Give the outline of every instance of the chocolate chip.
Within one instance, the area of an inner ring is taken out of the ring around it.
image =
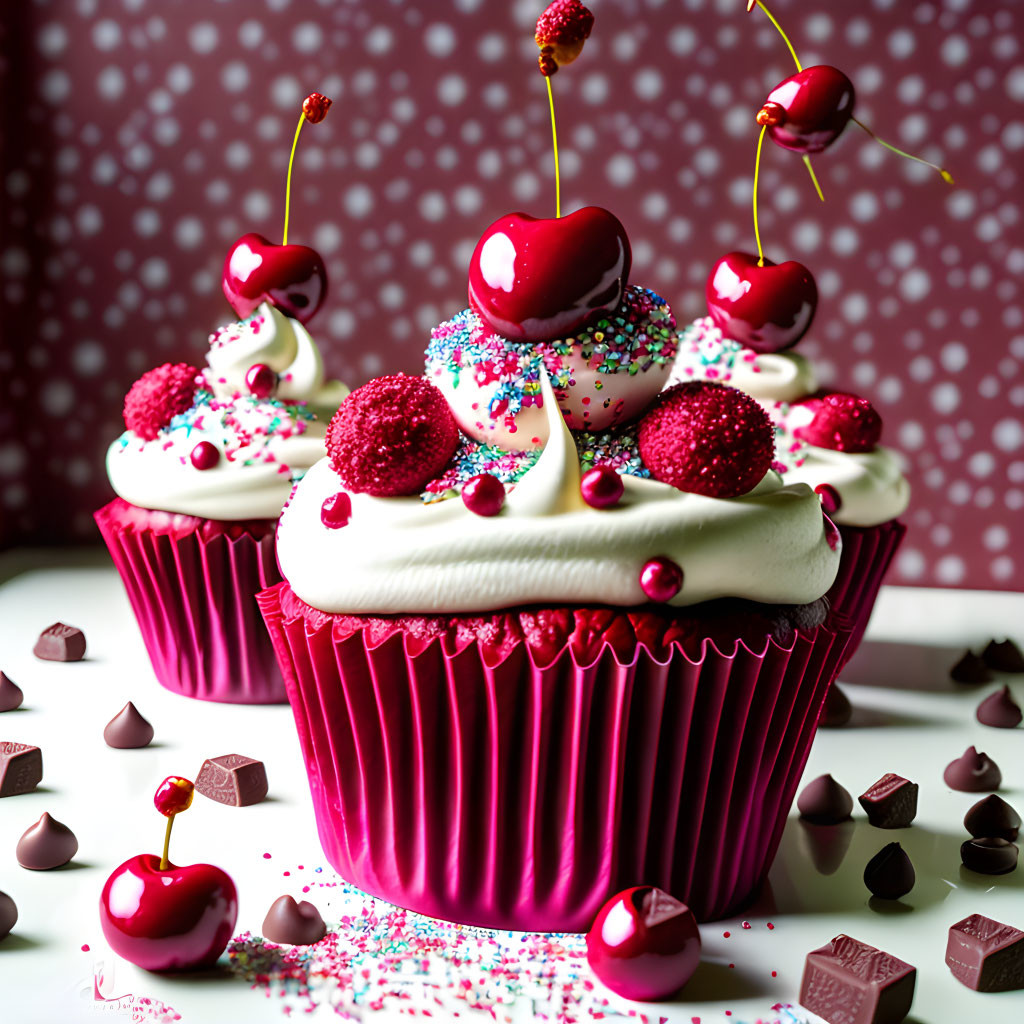
[[[943,772],[943,779],[949,788],[963,792],[984,792],[998,789],[1002,781],[1000,768],[984,753],[979,753],[974,746],[970,746],[962,756],[949,763]]]
[[[3,740],[0,744],[0,797],[4,797],[28,793],[35,789],[41,780],[43,772],[41,750],[37,746]]]
[[[993,638],[982,652],[982,658],[989,667],[998,671],[1010,673],[1024,673],[1024,653],[1010,638],[998,643]]]
[[[945,960],[953,975],[968,988],[981,992],[993,992],[1014,990],[1024,988],[1024,931],[975,913],[951,926],[949,930]]]
[[[12,711],[21,706],[24,698],[23,692],[19,686],[4,673],[0,670],[0,712]]]
[[[976,710],[976,717],[979,722],[990,727],[1003,728],[1015,728],[1022,720],[1021,708],[1017,705],[1013,699],[1008,686],[1004,686],[984,699],[978,706]]]
[[[951,678],[957,682],[970,685],[975,685],[991,681],[993,677],[988,667],[980,656],[976,655],[971,650],[967,650],[949,672]]]
[[[216,801],[235,806],[246,806],[260,802],[267,796],[268,788],[265,766],[262,761],[236,754],[229,754],[205,760],[194,785],[197,791]]]
[[[813,779],[803,790],[798,797],[797,805],[801,817],[815,824],[830,825],[849,819],[853,806],[853,800],[848,791],[832,778],[829,773]]]
[[[893,773],[887,773],[858,798],[868,817],[870,824],[876,827],[889,829],[908,827],[916,816],[917,811],[918,785]]]
[[[284,895],[277,899],[271,907],[263,923],[263,937],[274,943],[296,945],[309,945],[319,941],[326,935],[326,927],[320,913],[314,905],[306,901],[299,903],[290,895]]]
[[[820,727],[831,728],[839,727],[846,724],[852,716],[852,707],[848,698],[837,683],[833,682],[828,691],[821,716],[818,723]]]
[[[1008,803],[998,796],[993,794],[986,797],[974,804],[967,812],[964,819],[964,827],[973,837],[997,837],[1012,842],[1017,838],[1021,822],[1020,816]]]
[[[970,870],[983,874],[1004,874],[1016,869],[1018,857],[1018,847],[1013,843],[1001,838],[989,837],[978,837],[965,841],[961,846],[960,851],[962,864]]]
[[[58,622],[43,630],[35,644],[33,652],[38,659],[45,660],[66,662],[82,660],[86,651],[86,639],[84,633],[76,627]]]
[[[893,842],[882,848],[866,865],[863,877],[865,885],[877,897],[890,900],[898,899],[911,891],[916,881],[916,874],[909,857],[898,842]]]
[[[104,728],[103,737],[108,746],[119,749],[131,749],[145,747],[153,740],[154,728],[138,711],[130,700]]]
[[[6,937],[11,931],[15,925],[18,919],[18,915],[17,908],[13,899],[5,893],[0,890],[0,940]]]
[[[19,840],[16,849],[16,857],[22,867],[33,870],[47,870],[62,866],[70,861],[78,851],[78,841],[71,829],[45,812],[35,824],[25,831]]]

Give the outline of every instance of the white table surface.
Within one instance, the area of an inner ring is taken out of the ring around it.
[[[84,1020],[155,1020],[145,997],[172,1006],[184,1024],[285,1020],[284,998],[270,997],[224,971],[200,979],[151,975],[115,957],[104,942],[96,910],[106,874],[130,855],[160,849],[164,821],[151,806],[153,789],[169,773],[194,778],[204,758],[234,751],[263,759],[267,765],[271,799],[253,808],[231,809],[198,796],[173,829],[172,858],[178,863],[208,861],[226,868],[236,881],[241,899],[237,930],[257,932],[272,901],[286,892],[303,899],[302,886],[332,874],[321,854],[298,744],[288,707],[242,707],[193,702],[165,691],[156,683],[119,580],[102,555],[70,552],[47,557],[53,568],[39,568],[39,556],[14,553],[0,561],[0,666],[26,692],[23,709],[0,715],[0,739],[36,744],[44,751],[44,779],[37,792],[0,800],[0,888],[15,898],[20,916],[14,932],[0,943],[0,1020],[6,1024]],[[958,984],[943,963],[948,925],[975,911],[1024,928],[1024,866],[1008,876],[990,877],[963,872],[959,860],[963,813],[980,796],[949,791],[942,782],[942,768],[972,743],[989,753],[1003,769],[1002,797],[1024,810],[1024,730],[987,729],[972,718],[975,704],[995,686],[961,687],[949,681],[947,671],[968,643],[978,650],[990,637],[1024,639],[1024,594],[884,588],[863,648],[841,677],[856,709],[850,726],[818,733],[804,781],[830,771],[855,797],[886,771],[897,772],[920,784],[919,812],[912,828],[890,832],[871,828],[857,806],[854,823],[836,835],[848,848],[837,871],[823,875],[814,866],[808,831],[792,814],[765,895],[739,919],[701,926],[704,962],[675,1002],[646,1007],[611,998],[610,1011],[701,1024],[776,1020],[772,1004],[796,1002],[805,953],[843,931],[914,964],[919,972],[911,1022],[1024,1021],[1024,993],[976,994]],[[81,850],[69,868],[42,873],[21,869],[14,856],[17,839],[45,811],[72,827]],[[917,886],[898,906],[872,903],[861,879],[865,862],[887,842],[901,841],[917,869]],[[58,620],[80,626],[88,636],[88,660],[75,665],[35,660],[31,648],[41,629]],[[153,724],[157,739],[143,751],[112,751],[102,741],[103,726],[130,698]],[[338,906],[327,889],[310,893],[329,923]],[[1024,700],[1024,675],[1009,680],[1019,702]],[[528,1007],[507,1012],[513,1019],[530,1019]],[[339,1019],[327,1008],[304,1016]],[[369,1016],[398,1019],[389,1008]],[[816,1020],[794,1007],[798,1020]]]

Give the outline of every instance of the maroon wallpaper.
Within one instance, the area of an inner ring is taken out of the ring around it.
[[[331,285],[326,306],[310,324],[334,373],[354,386],[383,371],[417,371],[429,326],[464,306],[467,256],[487,223],[513,208],[551,217],[554,203],[548,110],[531,31],[544,0],[339,0],[331,4],[282,0],[26,0],[2,6],[1,271],[2,275],[0,449],[3,542],[36,544],[95,539],[90,511],[108,498],[102,453],[119,430],[122,394],[140,372],[166,359],[200,359],[208,332],[231,315],[218,286],[225,248],[247,229],[280,238],[286,158],[302,97],[315,88],[336,100],[327,120],[303,131],[295,174],[290,240],[313,244],[327,259]],[[898,581],[1020,589],[1024,559],[1012,537],[1024,517],[1024,246],[1020,221],[1024,110],[1024,6],[980,0],[771,0],[806,65],[830,62],[847,71],[858,89],[858,116],[895,144],[947,164],[957,186],[876,146],[854,127],[814,162],[828,202],[819,204],[799,158],[765,143],[760,228],[768,257],[804,261],[817,277],[822,299],[804,351],[819,362],[824,380],[870,396],[886,419],[885,440],[904,451],[915,491]],[[635,279],[664,293],[682,319],[703,315],[703,281],[718,255],[754,245],[749,206],[757,128],[752,119],[768,90],[794,70],[788,52],[761,12],[746,15],[744,0],[592,0],[597,26],[580,60],[554,77],[566,210],[595,203],[614,210],[632,235]]]

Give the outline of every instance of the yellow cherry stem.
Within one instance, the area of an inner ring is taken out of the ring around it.
[[[823,203],[825,199],[813,169],[809,155],[805,154],[803,156],[803,160],[807,168],[819,198]]]
[[[790,52],[796,65],[798,72],[802,72],[803,68],[798,58],[795,50],[789,39],[775,18],[767,7],[759,0],[751,0],[748,3],[748,13],[752,10],[755,3],[763,11],[782,37]]]
[[[306,119],[304,111],[300,116],[294,136],[288,165],[286,187],[286,201],[282,244],[287,246],[290,208],[290,188],[293,164],[300,132]]]
[[[560,218],[560,175],[554,102],[553,97],[553,93],[550,76],[545,76],[549,101],[552,133],[556,194],[556,218]]]
[[[161,871],[166,870],[169,866],[169,843],[174,819],[176,815],[172,814],[168,816],[168,819],[165,834],[164,845],[159,867]]]
[[[759,136],[755,163],[755,167],[753,193],[753,215],[754,229],[758,252],[758,266],[764,266],[764,261],[763,252],[759,233],[757,207],[759,168],[762,146],[765,133],[767,129],[767,125],[763,125]]]
[[[875,142],[903,157],[926,165],[936,170],[947,184],[955,184],[954,179],[948,171],[938,165],[919,157],[907,153],[899,149],[877,136],[871,129],[854,117],[850,117],[852,121],[868,134]]]

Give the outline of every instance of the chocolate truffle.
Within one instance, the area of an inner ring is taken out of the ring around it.
[[[991,681],[993,677],[988,667],[980,656],[976,655],[971,650],[966,650],[962,657],[950,670],[950,677],[957,682],[970,685],[975,685]]]
[[[1008,639],[998,642],[993,639],[988,644],[982,653],[982,658],[989,667],[998,671],[1009,673],[1024,673],[1024,654],[1012,640]]]
[[[828,691],[821,716],[818,723],[820,727],[831,728],[839,727],[846,724],[852,716],[852,707],[848,698],[837,683],[833,682]]]
[[[1008,686],[1004,686],[984,699],[976,708],[976,717],[979,722],[990,727],[1003,728],[1015,728],[1022,721],[1022,714],[1021,709],[1013,699]]]
[[[951,926],[949,930],[945,960],[954,976],[968,988],[981,992],[1009,991],[1024,987],[1024,931],[977,914],[973,914]]]
[[[23,692],[19,686],[4,673],[0,670],[0,712],[12,711],[21,706],[24,698]]]
[[[829,773],[813,779],[803,790],[798,797],[797,805],[801,817],[815,824],[830,825],[849,819],[853,806],[852,797],[846,789],[833,779]]]
[[[19,840],[16,849],[16,857],[22,867],[33,870],[47,870],[62,866],[70,861],[78,851],[78,842],[73,832],[64,824],[51,817],[48,813],[44,813],[37,822],[26,830]]]
[[[4,939],[11,931],[17,922],[18,916],[17,908],[13,899],[5,893],[0,890],[0,940]]]
[[[875,897],[892,900],[898,899],[911,891],[916,881],[916,874],[909,857],[898,842],[893,842],[882,848],[867,864],[863,876],[865,884]]]
[[[245,806],[262,801],[267,796],[268,786],[265,767],[262,761],[236,754],[230,754],[208,759],[204,762],[196,779],[195,787],[197,791],[216,801],[235,806]]]
[[[917,810],[918,785],[893,773],[887,773],[858,798],[868,817],[870,824],[876,827],[889,829],[908,827],[916,816]]]
[[[974,746],[970,746],[962,756],[949,763],[942,774],[948,788],[963,792],[978,792],[993,791],[999,788],[1002,778],[1000,768],[984,753],[979,753]]]
[[[83,660],[86,649],[86,640],[82,629],[57,622],[43,630],[36,642],[33,652],[38,659],[45,660],[69,662]]]
[[[1016,840],[1021,823],[1021,817],[1008,803],[998,796],[993,794],[986,797],[974,804],[965,815],[964,826],[973,837],[1002,838],[1011,842]]]
[[[145,747],[153,740],[154,728],[138,711],[130,700],[105,727],[103,734],[104,740],[109,747],[120,749],[131,749]]]
[[[28,793],[34,790],[41,780],[43,772],[41,748],[27,744],[8,741],[1,741],[0,746],[0,797],[4,797]]]
[[[283,895],[274,902],[264,920],[262,929],[264,937],[275,944],[308,945],[316,943],[326,935],[326,926],[317,908],[306,900],[299,903],[290,895]]]
[[[965,841],[960,848],[962,862],[965,868],[983,874],[1004,874],[1016,869],[1018,857],[1017,845],[1002,838],[978,837]]]

